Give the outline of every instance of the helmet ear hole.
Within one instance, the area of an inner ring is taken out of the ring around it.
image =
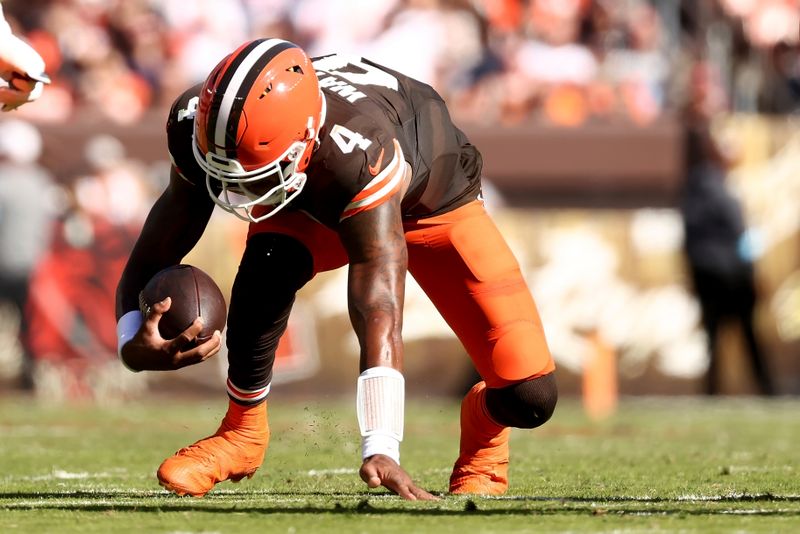
[[[259,97],[258,96],[259,100],[263,98],[269,93],[272,91],[273,86],[271,82],[266,86],[266,87]]]

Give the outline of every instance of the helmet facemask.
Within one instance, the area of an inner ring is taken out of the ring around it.
[[[213,201],[223,209],[243,220],[251,222],[260,222],[277,213],[301,192],[306,182],[306,173],[295,171],[307,148],[307,142],[299,141],[293,143],[279,159],[260,168],[246,171],[237,160],[218,155],[210,151],[203,156],[195,140],[192,144],[196,161],[206,174],[206,187]],[[253,210],[254,206],[266,206],[264,210],[259,209],[259,215],[254,215]],[[265,182],[274,183],[266,192],[262,192]],[[257,183],[260,191],[253,190]]]

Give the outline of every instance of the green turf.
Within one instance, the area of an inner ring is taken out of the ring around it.
[[[409,401],[402,462],[422,486],[443,496],[438,502],[406,502],[381,490],[368,491],[357,476],[358,452],[353,403],[318,399],[306,405],[285,401],[273,392],[270,411],[273,436],[266,463],[253,479],[236,485],[225,482],[203,499],[177,498],[160,489],[153,475],[160,461],[175,450],[213,431],[226,403],[165,400],[107,408],[39,405],[23,399],[0,399],[0,532],[111,532],[218,533],[253,532],[491,532],[800,532],[800,400],[706,399],[626,399],[614,417],[601,423],[588,421],[576,401],[562,400],[553,419],[539,430],[512,433],[511,489],[503,498],[470,498],[445,495],[449,471],[457,450],[457,403],[432,399]]]

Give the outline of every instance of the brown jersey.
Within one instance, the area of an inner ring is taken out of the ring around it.
[[[326,102],[326,113],[319,137],[319,143],[306,170],[308,180],[302,192],[287,209],[299,209],[332,228],[345,218],[379,205],[397,194],[403,194],[402,213],[405,219],[425,218],[447,212],[477,198],[480,190],[481,157],[478,151],[452,122],[443,100],[430,86],[362,58],[335,55],[314,58],[313,62]],[[204,183],[206,176],[194,160],[191,146],[195,110],[201,83],[184,92],[172,105],[167,124],[168,146],[173,161],[184,178],[199,185]],[[402,182],[405,171],[410,165],[412,181],[404,191]]]

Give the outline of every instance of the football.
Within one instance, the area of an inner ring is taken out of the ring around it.
[[[139,299],[141,312],[146,315],[152,305],[168,297],[172,298],[171,307],[161,318],[159,324],[159,332],[164,339],[173,339],[190,326],[198,316],[202,318],[204,323],[203,329],[196,339],[196,343],[202,343],[211,338],[215,330],[222,331],[225,326],[227,317],[227,304],[219,287],[209,275],[200,269],[191,265],[179,264],[162,270],[153,276],[140,293]]]

